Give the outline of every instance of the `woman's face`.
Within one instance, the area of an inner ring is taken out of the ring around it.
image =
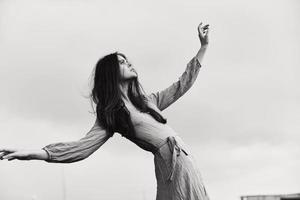
[[[120,69],[121,74],[121,78],[124,80],[126,80],[137,77],[137,73],[133,67],[132,67],[131,63],[126,60],[123,56],[119,55],[117,55],[118,57]]]

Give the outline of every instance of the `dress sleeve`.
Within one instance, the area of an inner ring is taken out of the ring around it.
[[[162,111],[163,110],[173,103],[184,94],[189,90],[195,81],[198,75],[201,65],[197,58],[193,57],[187,65],[187,66],[184,72],[179,78],[179,79],[170,86],[167,88],[157,92],[154,92],[149,95],[148,96],[151,101]]]
[[[95,124],[93,126],[90,130],[84,137],[77,141],[52,143],[46,146],[42,148],[42,149],[46,151],[48,155],[48,159],[44,160],[47,162],[56,163],[67,163],[76,162],[84,159],[88,157],[105,143],[111,136],[107,131],[100,126],[96,120]]]

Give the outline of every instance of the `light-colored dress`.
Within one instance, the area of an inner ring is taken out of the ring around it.
[[[124,102],[130,113],[131,118],[137,134],[134,139],[131,138],[130,140],[146,151],[153,153],[154,157],[155,171],[157,183],[157,191],[156,200],[208,200],[209,198],[206,192],[201,176],[194,158],[178,134],[167,124],[163,124],[156,121],[152,116],[147,113],[142,113],[132,105]],[[84,137],[77,141],[53,143],[42,148],[48,153],[48,158],[45,162],[60,163],[67,163],[79,161],[86,158],[104,144],[110,137],[104,129],[96,122],[91,129]],[[201,65],[196,57],[193,57],[187,65],[186,69],[179,79],[166,89],[147,95],[149,106],[154,109],[163,116],[161,112],[184,94],[193,84],[199,72]]]

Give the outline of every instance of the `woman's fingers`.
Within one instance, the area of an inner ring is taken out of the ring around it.
[[[23,160],[29,160],[31,159],[29,154],[28,151],[23,150],[19,150],[11,153],[9,153],[3,156],[0,156],[1,160],[6,159],[9,161],[16,159]]]
[[[201,22],[198,27],[198,32],[200,37],[204,37],[204,35],[209,28],[209,24],[207,24],[203,26],[202,27],[202,22]]]
[[[207,36],[208,34],[210,29],[208,28],[207,27],[206,34]]]
[[[16,149],[10,148],[0,148],[0,152],[12,152],[16,151]]]
[[[203,27],[203,30],[205,30],[209,29],[209,25],[207,25]]]
[[[202,27],[205,28],[206,28],[210,25],[208,24],[207,24]]]
[[[198,28],[201,27],[202,23],[201,21],[200,24],[199,23]]]
[[[211,25],[207,24],[206,25],[202,27],[202,29],[204,33],[208,31],[209,30],[209,26]]]
[[[204,36],[205,34],[206,36],[209,30],[209,26],[208,26],[204,28],[203,29]]]
[[[202,30],[203,32],[207,31],[209,29],[209,25],[208,24],[204,26],[203,25]]]
[[[12,152],[4,151],[2,152],[0,152],[0,159],[2,160],[4,156],[5,156],[11,153]]]
[[[0,148],[0,159],[2,160],[7,158],[7,156],[15,152],[17,150],[10,148]]]
[[[198,26],[197,28],[199,33],[201,32],[202,21]]]
[[[8,154],[2,157],[3,159],[7,159],[10,160],[17,158],[15,156],[17,155],[15,153],[11,153],[9,154]]]
[[[198,27],[198,31],[202,30],[200,29],[204,29],[208,28],[209,24],[207,24],[203,26],[202,27],[202,22],[201,22]]]
[[[6,159],[10,158],[10,154],[6,154],[8,155],[2,156],[2,159]]]
[[[201,45],[208,45],[208,39],[209,41],[208,36],[209,28],[209,24],[204,24],[206,25],[202,26],[202,22],[201,22],[198,27],[198,34],[200,41]]]
[[[12,156],[5,158],[9,161],[16,159],[16,157],[15,156]]]
[[[0,154],[0,158],[1,158],[9,153],[5,153],[3,152],[1,153]]]

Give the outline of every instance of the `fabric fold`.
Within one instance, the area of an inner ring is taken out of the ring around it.
[[[183,151],[187,156],[188,154],[178,143],[175,137],[176,136],[172,136],[167,138],[167,143],[172,153],[171,167],[171,171],[169,177],[168,175],[168,180],[170,181],[174,180],[173,179],[175,168],[177,162],[177,158]]]

